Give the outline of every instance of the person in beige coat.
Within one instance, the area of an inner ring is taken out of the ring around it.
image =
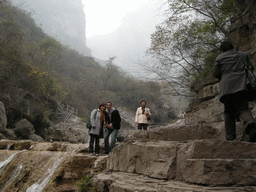
[[[148,108],[146,108],[146,102],[147,101],[143,100],[141,102],[140,101],[141,107],[138,108],[136,112],[135,119],[135,123],[138,124],[138,129],[140,130],[144,129],[142,130],[147,130],[147,127],[150,121],[151,116],[150,109]]]

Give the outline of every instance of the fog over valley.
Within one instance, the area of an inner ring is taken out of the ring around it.
[[[35,0],[12,0],[12,3],[29,12],[36,22],[45,32],[66,45],[77,50],[81,53],[86,55],[90,55],[99,60],[107,60],[111,57],[116,56],[114,63],[122,68],[127,72],[137,76],[141,76],[140,72],[141,70],[135,61],[143,58],[147,49],[150,45],[150,35],[155,31],[155,26],[164,21],[164,3],[160,0],[141,1],[141,2],[132,1],[122,5],[117,1],[102,2],[97,4],[84,0],[78,0],[70,1],[66,0],[54,1],[47,0],[43,1]]]

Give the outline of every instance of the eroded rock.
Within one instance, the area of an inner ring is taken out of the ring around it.
[[[84,176],[93,176],[95,173],[99,173],[105,170],[106,160],[107,156],[100,156],[98,157],[89,155],[81,152],[81,149],[89,146],[84,144],[52,143],[38,143],[30,141],[16,141],[0,140],[0,148],[9,150],[0,150],[0,175],[1,179],[0,184],[0,191],[12,192],[15,191],[26,191],[33,188],[34,191],[61,191],[65,190],[78,191],[78,181]],[[55,151],[50,150],[56,146]]]
[[[86,143],[88,140],[89,136],[88,134],[88,130],[85,123],[80,124],[76,124],[67,122],[67,123],[62,122],[55,126],[50,128],[51,131],[53,132],[50,137],[54,141],[58,141],[74,143]]]

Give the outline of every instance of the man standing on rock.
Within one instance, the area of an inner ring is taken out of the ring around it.
[[[251,112],[248,107],[248,99],[249,93],[247,89],[247,85],[248,83],[244,60],[249,64],[252,70],[254,70],[254,67],[249,58],[247,54],[244,52],[234,50],[233,44],[229,41],[225,41],[221,43],[220,50],[221,54],[217,56],[214,67],[213,72],[214,76],[220,80],[220,102],[224,103],[225,126],[226,136],[226,140],[232,140],[236,139],[236,130],[235,117],[237,113],[240,116],[243,122],[243,126],[245,133],[249,135],[250,142],[256,142],[256,125]]]
[[[104,140],[105,144],[105,153],[107,154],[114,148],[116,141],[118,132],[121,126],[121,118],[118,110],[117,110],[113,107],[111,102],[107,102],[106,105],[106,124],[107,124],[106,128],[106,132]],[[109,138],[111,135],[111,144],[109,147]]]

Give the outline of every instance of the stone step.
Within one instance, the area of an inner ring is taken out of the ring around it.
[[[256,145],[255,143],[236,141],[225,141],[219,140],[212,139],[208,140],[201,140],[189,141],[185,143],[180,143],[178,146],[178,152],[180,156],[186,156],[186,159],[190,158],[193,159],[207,158],[212,159],[216,158],[229,159],[256,159]]]
[[[162,141],[152,142],[143,142],[138,141],[130,143],[124,143],[120,144],[113,149],[109,155],[107,163],[107,169],[111,170],[142,174],[147,175],[154,178],[163,179],[172,179],[176,177],[176,161],[177,147],[179,142]]]
[[[233,185],[244,186],[256,185],[256,159],[186,159],[186,167],[183,173],[183,177],[186,182],[209,186],[213,185],[214,186],[229,186]]]
[[[158,141],[160,140],[165,141],[183,141],[190,140],[211,139],[215,139],[224,138],[220,136],[220,132],[216,129],[208,125],[190,125],[192,126],[186,125],[173,125],[169,127],[156,128],[147,130],[148,131],[137,131],[127,138],[126,140],[136,140],[153,141],[151,140]]]
[[[106,191],[111,192],[123,191],[128,192],[207,192],[239,192],[243,191],[252,192],[256,191],[256,187],[251,186],[235,187],[208,187],[200,185],[193,185],[178,181],[169,181],[150,178],[142,175],[130,173],[120,172],[116,172],[110,173],[103,173],[99,174],[93,178],[93,183],[96,188],[98,192],[102,192]]]
[[[107,169],[117,171],[142,174],[150,177],[159,179],[176,180],[185,181],[184,174],[187,168],[187,159],[239,159],[250,159],[253,161],[256,157],[255,150],[256,152],[256,144],[245,142],[230,142],[211,139],[213,140],[197,140],[184,142],[172,141],[166,141],[144,142],[140,141],[126,142],[116,146],[110,154],[107,163]]]
[[[251,160],[256,159],[256,144],[247,142],[233,141],[210,140],[199,140],[195,141],[189,141],[189,142],[178,145],[177,154],[176,180],[184,180],[183,175],[182,177],[183,174],[186,170],[186,160],[189,159],[253,159]]]

